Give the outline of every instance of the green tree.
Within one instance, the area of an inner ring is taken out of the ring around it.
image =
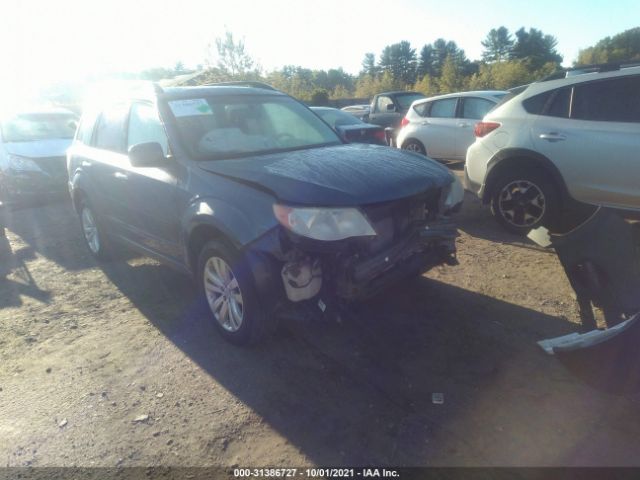
[[[440,93],[452,93],[461,90],[464,83],[463,76],[461,70],[461,66],[457,64],[455,59],[449,55],[443,64],[441,76],[438,81],[439,89]]]
[[[317,88],[313,90],[311,95],[310,100],[311,105],[318,106],[327,106],[329,102],[329,93],[326,89]]]
[[[498,28],[490,30],[485,39],[481,43],[484,48],[482,55],[482,59],[486,62],[500,62],[508,59],[512,48],[514,44],[514,40],[506,27],[502,26]]]
[[[253,59],[245,50],[245,45],[243,40],[236,40],[230,31],[226,31],[225,36],[216,38],[215,43],[217,54],[216,67],[221,74],[231,80],[251,80],[260,78],[260,70]],[[209,61],[209,66],[213,67],[213,62]]]
[[[580,51],[577,59],[573,64],[577,66],[592,64],[629,61],[636,61],[640,60],[640,27],[636,27],[620,33],[612,37],[607,37],[599,41],[593,46]]]
[[[434,78],[427,74],[425,74],[421,79],[416,82],[412,88],[412,90],[422,93],[427,96],[431,96],[438,93],[438,87],[437,83]]]
[[[426,75],[431,76],[435,74],[434,70],[435,52],[433,47],[430,43],[426,45],[424,45],[420,51],[417,67],[417,76],[420,80]]]
[[[528,32],[523,28],[515,32],[516,40],[511,51],[511,58],[524,61],[529,67],[533,71],[540,69],[547,63],[554,63],[558,66],[562,61],[563,57],[556,51],[557,42],[556,38],[550,35],[546,35],[541,31],[531,27]]]
[[[362,68],[361,75],[368,75],[371,77],[375,77],[378,72],[375,59],[375,54],[368,52],[370,53],[366,53],[362,62]]]
[[[390,73],[394,79],[405,85],[414,84],[416,77],[417,58],[416,51],[407,40],[402,42],[386,46],[383,50],[379,62],[379,66],[381,71]]]

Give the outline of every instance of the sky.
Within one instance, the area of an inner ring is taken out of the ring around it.
[[[175,0],[171,1],[123,0],[3,0],[0,21],[0,41],[5,68],[0,79],[0,92],[26,93],[43,84],[55,81],[83,81],[87,76],[119,71],[136,72],[157,66],[172,67],[179,60],[189,68],[204,63],[209,54],[207,46],[228,30],[244,40],[247,52],[268,71],[286,65],[298,65],[314,69],[344,68],[348,73],[358,73],[365,52],[374,52],[377,57],[384,46],[407,39],[417,50],[440,37],[455,41],[471,59],[479,59],[482,51],[481,41],[490,29],[504,25],[512,32],[522,27],[535,27],[557,38],[559,51],[569,66],[581,49],[593,45],[600,39],[640,25],[640,0],[538,0],[525,2],[500,0],[401,0],[387,1],[361,0],[267,0],[259,1]]]

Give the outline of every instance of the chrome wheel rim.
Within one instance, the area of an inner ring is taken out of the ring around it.
[[[510,224],[516,227],[531,227],[540,222],[546,211],[546,201],[543,191],[535,184],[526,180],[516,180],[508,184],[501,190],[498,203],[501,216]]]
[[[413,142],[406,145],[405,150],[411,151],[413,152],[422,154],[423,152],[422,148],[416,143]]]
[[[100,249],[100,241],[97,226],[94,218],[92,213],[88,207],[84,207],[82,211],[81,218],[84,235],[86,241],[88,246],[92,253],[97,254]]]
[[[208,259],[204,268],[204,288],[208,304],[216,320],[226,331],[235,332],[240,329],[243,321],[243,315],[244,311],[242,294],[237,279],[228,265],[222,258],[214,256]]]

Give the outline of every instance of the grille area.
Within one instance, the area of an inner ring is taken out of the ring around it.
[[[363,210],[378,235],[370,242],[370,251],[375,252],[389,246],[394,240],[406,236],[409,231],[416,228],[437,215],[438,202],[440,194],[440,190],[430,191],[416,196],[396,201],[365,206]]]

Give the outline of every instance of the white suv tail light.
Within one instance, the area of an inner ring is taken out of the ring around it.
[[[476,137],[480,138],[485,136],[495,130],[501,126],[501,124],[496,122],[478,122],[474,128],[474,133]]]

